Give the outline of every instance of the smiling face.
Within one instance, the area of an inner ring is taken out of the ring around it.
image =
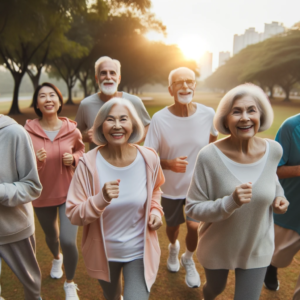
[[[133,125],[130,113],[125,106],[117,104],[112,107],[102,126],[102,132],[109,145],[121,145],[127,143],[133,131]]]
[[[172,85],[170,85],[169,90],[170,95],[174,97],[175,102],[179,102],[181,104],[187,104],[191,102],[193,98],[196,85],[195,82],[195,76],[194,72],[186,68],[181,68],[173,74],[172,79]]]
[[[111,61],[104,61],[99,67],[98,71],[98,75],[96,75],[96,81],[98,82],[100,91],[107,95],[112,95],[116,93],[117,91],[118,84],[120,83],[120,75],[116,72],[118,72],[116,64]]]
[[[40,110],[43,115],[47,115],[56,114],[59,109],[61,105],[59,98],[55,91],[50,87],[46,86],[45,86],[40,89],[40,90],[38,94],[37,101],[37,108]]]
[[[246,140],[252,138],[258,131],[260,127],[260,117],[261,115],[259,111],[258,107],[254,99],[250,95],[246,95],[241,98],[235,101],[230,111],[225,120],[225,127],[228,128],[232,136],[237,138]]]

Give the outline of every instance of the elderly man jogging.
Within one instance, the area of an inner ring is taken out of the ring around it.
[[[13,120],[6,116],[0,115],[0,220],[0,258],[5,261],[23,285],[25,295],[24,300],[40,300],[41,278],[40,270],[35,255],[35,244],[34,231],[35,231],[33,210],[31,202],[40,196],[42,188],[38,175],[35,155],[30,138],[25,130]]]
[[[96,146],[92,141],[92,127],[97,114],[104,103],[115,97],[124,98],[130,101],[134,106],[145,128],[145,133],[146,133],[151,120],[149,115],[141,99],[136,96],[123,92],[117,91],[121,78],[121,65],[119,61],[106,56],[103,56],[98,59],[95,64],[95,77],[97,84],[98,82],[100,92],[92,95],[86,98],[81,102],[75,119],[78,129],[83,133],[83,142],[90,142],[90,150]]]
[[[162,204],[164,211],[167,225],[166,232],[170,242],[169,247],[169,256],[167,262],[167,267],[170,272],[178,272],[180,267],[178,256],[180,248],[178,238],[180,225],[185,222],[183,211],[185,200],[192,176],[194,166],[198,152],[206,145],[216,140],[218,133],[213,126],[213,118],[215,113],[213,109],[197,103],[192,103],[196,84],[194,71],[183,67],[172,71],[169,76],[169,93],[174,99],[174,104],[161,110],[154,115],[145,141],[145,146],[152,147],[159,153],[162,167],[166,180],[165,184],[161,186],[163,193],[162,200]],[[200,277],[196,270],[192,256],[196,249],[198,238],[197,232],[198,222],[188,217],[186,221],[187,228],[186,245],[186,251],[181,257],[181,263],[186,271],[185,282],[191,288],[200,286]]]

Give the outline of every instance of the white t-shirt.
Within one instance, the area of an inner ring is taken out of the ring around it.
[[[96,162],[97,169],[102,189],[106,182],[113,181],[120,179],[119,192],[119,197],[112,199],[110,205],[107,206],[103,214],[103,228],[108,259],[109,261],[128,262],[136,259],[143,258],[144,248],[145,211],[147,197],[146,176],[146,164],[141,154],[137,150],[137,156],[133,163],[128,166],[120,168],[112,165],[107,162],[98,150]]]
[[[244,164],[238,163],[234,161],[229,158],[215,145],[214,146],[223,162],[225,165],[229,170],[240,182],[245,183],[251,182],[253,184],[257,181],[263,171],[264,167],[266,163],[269,151],[269,144],[270,143],[266,142],[266,151],[263,157],[257,161],[253,163],[249,164]]]
[[[165,178],[165,182],[161,187],[163,193],[163,197],[176,200],[186,198],[187,193],[192,176],[197,155],[201,149],[209,143],[210,134],[214,135],[218,134],[213,125],[213,120],[215,113],[213,109],[198,103],[194,103],[197,105],[196,113],[188,117],[178,117],[171,113],[167,107],[154,114],[146,137],[144,145],[155,149],[159,154],[161,159],[174,159],[181,156],[187,156],[188,165],[185,173],[177,173],[170,170],[163,170]]]
[[[43,129],[46,134],[50,140],[52,143],[59,132],[59,130],[54,131],[50,131],[46,130]]]

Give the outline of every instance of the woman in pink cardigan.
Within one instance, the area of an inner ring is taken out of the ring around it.
[[[64,284],[64,288],[66,295],[66,300],[79,300],[77,293],[77,286],[73,281],[76,269],[78,259],[77,242],[77,233],[78,227],[71,224],[65,213],[65,204],[70,183],[79,159],[84,154],[84,146],[80,132],[76,127],[76,122],[64,117],[58,117],[63,105],[63,98],[59,90],[55,86],[50,83],[44,83],[36,88],[33,98],[33,103],[34,109],[39,118],[32,120],[27,120],[25,127],[31,137],[37,159],[37,164],[40,180],[43,186],[43,190],[41,196],[33,202],[34,209],[40,224],[45,234],[47,244],[53,256],[52,267],[50,273],[51,278],[60,278],[63,276],[62,265],[64,265],[66,274],[66,281]],[[62,253],[60,253],[60,245],[62,249]],[[58,223],[58,214],[60,221]]]
[[[122,286],[121,273],[123,272],[125,283],[124,292],[124,300],[148,300],[151,287],[155,281],[158,270],[160,258],[160,249],[156,231],[162,224],[161,218],[163,213],[160,203],[161,192],[160,187],[164,182],[164,177],[160,165],[160,160],[156,152],[152,149],[135,145],[144,136],[144,127],[133,106],[127,99],[113,98],[104,104],[99,111],[94,123],[93,130],[94,142],[100,146],[88,152],[80,161],[70,186],[67,199],[66,212],[73,225],[83,225],[82,252],[88,274],[92,277],[98,279],[106,300],[116,300],[123,299],[121,295]]]

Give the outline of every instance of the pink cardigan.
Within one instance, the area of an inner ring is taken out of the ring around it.
[[[96,165],[96,157],[99,146],[85,154],[81,158],[71,183],[68,194],[66,204],[66,214],[72,224],[84,226],[83,230],[82,245],[82,251],[83,257],[88,274],[92,277],[110,282],[110,272],[106,252],[105,241],[103,231],[103,222],[102,215],[105,209],[110,203],[104,200],[100,186]],[[135,145],[142,155],[146,163],[147,183],[147,194],[148,192],[145,220],[144,258],[145,280],[149,291],[155,281],[159,266],[161,253],[158,239],[157,232],[149,229],[148,224],[149,214],[154,214],[161,217],[163,213],[160,203],[160,198],[161,194],[160,187],[165,181],[163,173],[160,164],[160,160],[156,152],[152,149]]]

